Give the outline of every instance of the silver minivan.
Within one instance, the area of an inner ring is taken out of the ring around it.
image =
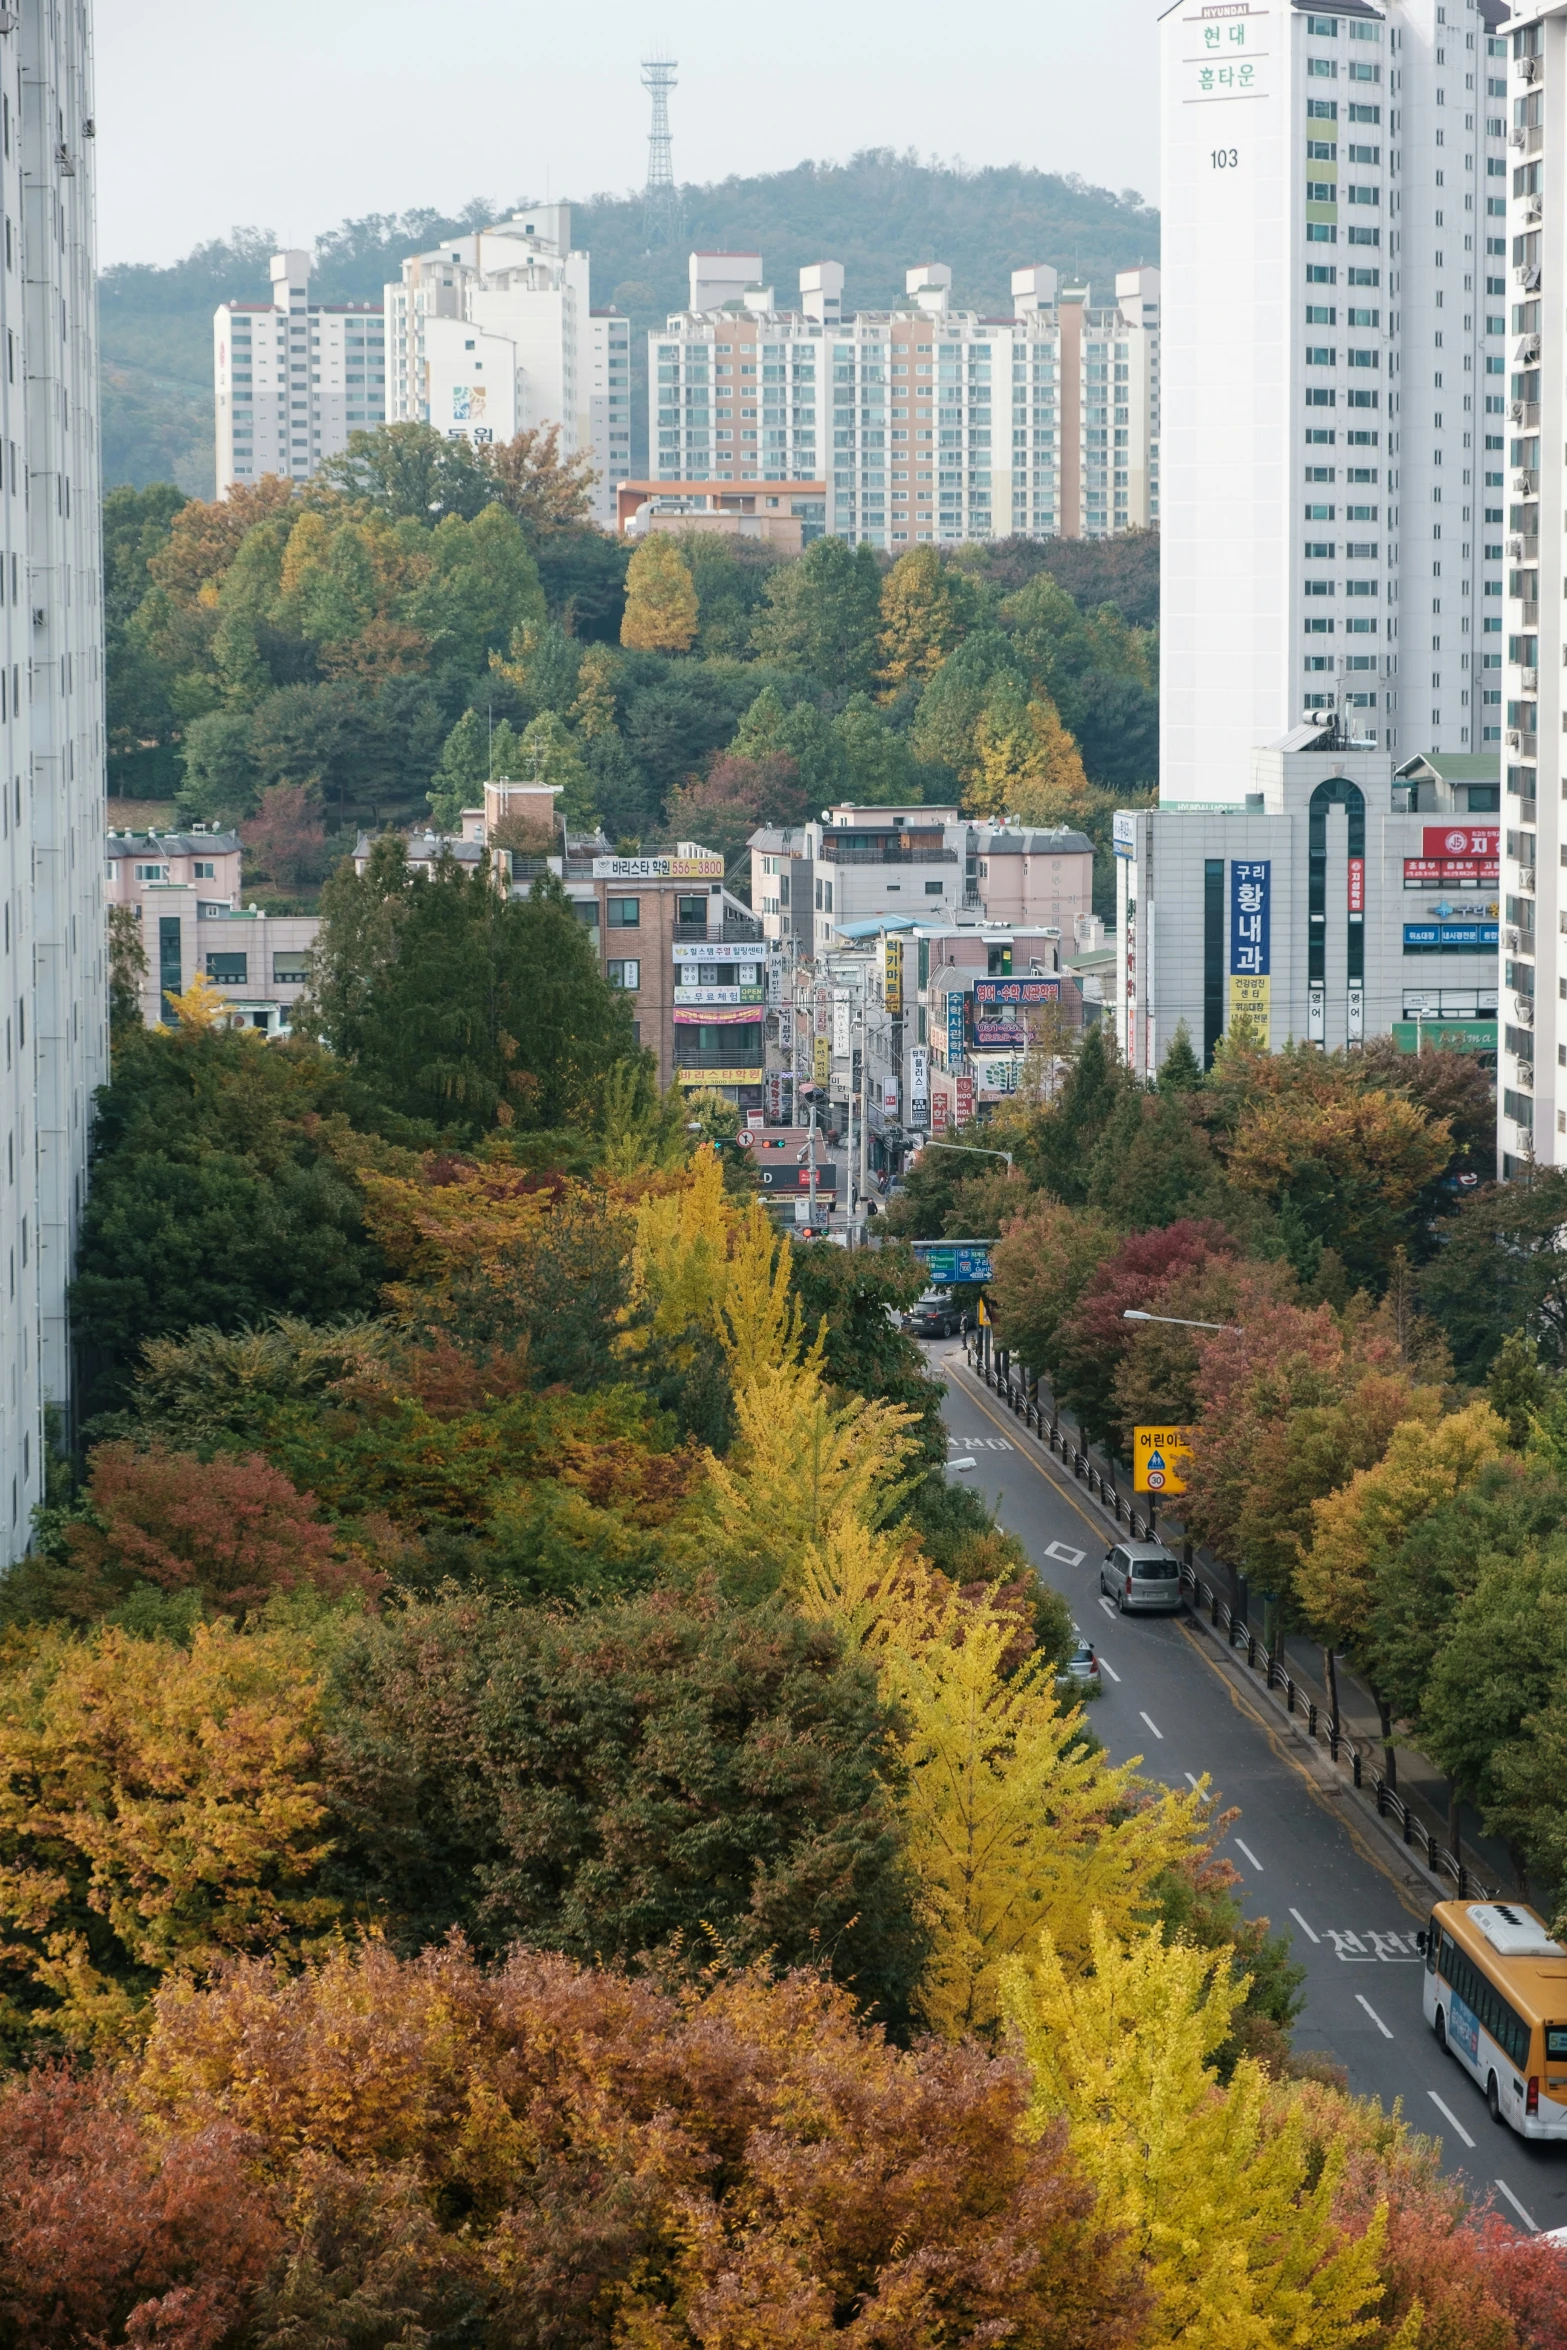
[[[1107,1550],[1100,1573],[1100,1592],[1115,1600],[1120,1612],[1176,1612],[1183,1605],[1179,1562],[1169,1550],[1157,1543],[1124,1541]]]

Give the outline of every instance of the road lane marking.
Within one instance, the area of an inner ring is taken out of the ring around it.
[[[1099,1595],[1098,1603],[1104,1611],[1113,1621],[1116,1617],[1116,1611],[1112,1603],[1105,1596]]]
[[[1436,2091],[1428,2091],[1429,2098],[1466,2147],[1473,2150],[1476,2143]]]
[[[1504,2180],[1498,2177],[1494,2182],[1513,2207],[1531,2233],[1539,2233],[1537,2224]]]
[[[1290,1914],[1305,1933],[1313,1944],[1320,1944],[1320,1937],[1310,1926],[1298,1910],[1291,1906]]]
[[[1193,1789],[1200,1791],[1201,1783],[1197,1776],[1188,1770],[1184,1773]]]
[[[1156,1739],[1163,1740],[1163,1734],[1146,1711],[1140,1711],[1140,1717]]]
[[[1392,2041],[1394,2035],[1364,1996],[1357,1993],[1356,1999],[1384,2037]]]
[[[1257,1873],[1265,1873],[1262,1865],[1248,1847],[1238,1836],[1233,1840],[1248,1862]]]
[[[1108,1663],[1101,1652],[1098,1652],[1098,1661],[1103,1672],[1107,1673],[1111,1679],[1119,1685],[1121,1680],[1121,1676]]]
[[[1054,1541],[1046,1547],[1043,1555],[1074,1567],[1082,1563],[1086,1554],[1081,1550],[1058,1541]]]

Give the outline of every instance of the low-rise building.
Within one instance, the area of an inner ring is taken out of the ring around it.
[[[1497,1050],[1500,913],[1496,768],[1485,761],[1414,758],[1395,768],[1391,754],[1351,739],[1333,719],[1303,726],[1253,754],[1254,791],[1244,803],[1122,811],[1114,818],[1117,865],[1115,1035],[1134,1073],[1151,1079],[1182,1022],[1205,1066],[1223,1035],[1241,1018],[1268,1050],[1292,1040],[1339,1050],[1388,1033],[1409,1051],[1433,1037],[1487,1055]]]
[[[808,957],[824,953],[857,926],[884,916],[938,923],[1047,925],[1074,937],[1078,920],[1091,914],[1093,847],[1087,836],[1070,828],[1035,828],[1012,821],[968,820],[953,806],[882,807],[842,803],[800,828],[763,827],[750,837],[752,902],[770,942],[795,941],[795,951]]]
[[[289,1033],[292,1007],[306,987],[320,918],[272,912],[241,903],[242,855],[238,835],[197,825],[186,832],[137,832],[109,829],[106,841],[106,898],[109,908],[129,907],[140,925],[146,967],[141,988],[142,1013],[148,1026],[172,1019],[171,999],[203,974],[224,992],[234,1022],[273,1036]]]

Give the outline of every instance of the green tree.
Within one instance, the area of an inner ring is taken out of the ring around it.
[[[1567,1546],[1558,1535],[1515,1557],[1487,1560],[1453,1617],[1450,1637],[1433,1663],[1420,1714],[1421,1745],[1455,1785],[1489,1815],[1503,1797],[1502,1760],[1527,1721],[1542,1714],[1557,1700],[1567,1668]],[[1558,1784],[1554,1797],[1559,1806],[1565,1791]]]
[[[316,479],[357,503],[368,505],[394,519],[411,519],[429,528],[443,516],[476,517],[496,497],[490,474],[464,441],[450,441],[429,424],[409,421],[350,433],[345,450],[321,463]]]
[[[780,566],[768,579],[765,605],[752,630],[752,646],[758,656],[782,669],[804,673],[830,689],[852,695],[867,692],[873,682],[881,617],[881,572],[873,550],[865,543],[852,550],[842,538],[824,537],[807,548],[798,561]]]
[[[999,678],[1019,678],[1008,641],[996,629],[980,627],[967,636],[922,688],[909,735],[911,750],[921,763],[949,771],[954,784],[970,770],[974,737],[989,694]]]
[[[537,779],[561,789],[556,811],[575,828],[587,828],[594,822],[591,775],[578,741],[555,711],[543,711],[528,724],[518,743],[514,770],[522,779]]]
[[[1233,1205],[1208,1136],[1193,1121],[1180,1094],[1166,1091],[1153,1094],[1126,1091],[1108,1119],[1088,1163],[1087,1198],[1132,1232],[1170,1223],[1183,1215],[1221,1214]]]
[[[892,729],[866,693],[857,693],[833,724],[846,769],[844,788],[851,802],[864,805],[906,805],[922,796],[907,738]]]
[[[947,564],[933,546],[923,544],[898,557],[882,584],[877,675],[887,700],[908,688],[923,686],[937,671],[978,620],[981,600],[972,582],[962,572]]]
[[[832,1388],[905,1406],[918,1415],[925,1450],[932,1460],[946,1460],[946,1441],[940,1418],[941,1392],[928,1375],[919,1345],[898,1327],[898,1316],[914,1304],[926,1285],[925,1269],[911,1251],[897,1245],[874,1251],[847,1252],[826,1241],[796,1245],[791,1252],[791,1282],[802,1306],[804,1327],[813,1334],[824,1326],[823,1372]]]
[[[1087,1200],[1089,1171],[1094,1152],[1116,1110],[1132,1088],[1132,1081],[1101,1021],[1088,1029],[1056,1100],[1029,1122],[1020,1146],[1019,1160],[1037,1186],[1074,1205]]]
[[[1470,1198],[1447,1223],[1442,1246],[1420,1277],[1421,1301],[1446,1332],[1459,1373],[1470,1378],[1483,1377],[1508,1335],[1519,1333],[1535,1342],[1541,1362],[1554,1372],[1567,1366],[1567,1171],[1530,1164],[1507,1185],[1487,1185]]]
[[[486,716],[471,708],[463,714],[446,738],[428,797],[438,831],[455,831],[463,805],[475,804],[490,773],[490,727]]]
[[[1182,1019],[1178,1024],[1159,1069],[1158,1082],[1160,1091],[1166,1093],[1188,1093],[1200,1089],[1203,1079],[1203,1072],[1192,1045],[1189,1030]]]
[[[307,1019],[378,1097],[400,1113],[472,1136],[514,1124],[532,1128],[595,1124],[595,1094],[611,1066],[636,1054],[626,997],[605,983],[594,948],[556,881],[536,883],[527,900],[501,895],[486,860],[470,873],[448,859],[431,874],[409,871],[400,839],[390,835],[376,844],[362,876],[341,865],[325,886]]]
[[[715,1936],[733,1960],[767,1955],[784,1967],[824,1961],[881,2018],[905,2029],[922,1946],[887,1783],[894,1771],[890,1725],[866,1666],[844,1660],[832,1635],[783,1611],[732,1613],[702,1593],[615,1603],[597,1610],[590,1642],[568,1617],[451,1598],[360,1629],[337,1664],[327,1798],[340,1834],[333,1881],[341,1897],[387,1918],[394,1942],[415,1951],[459,1924],[482,1949],[498,1953],[513,1941],[626,1964],[653,1953],[666,1971],[695,1976],[707,1964]]]
[[[183,773],[178,789],[177,812],[182,823],[235,821],[254,812],[259,802],[261,783],[253,748],[253,722],[250,713],[218,708],[193,719],[185,726],[179,754]]]
[[[149,968],[137,907],[118,904],[109,908],[107,921],[109,948],[109,1009],[111,1038],[117,1045],[121,1039],[140,1030],[142,1023],[141,993]]]

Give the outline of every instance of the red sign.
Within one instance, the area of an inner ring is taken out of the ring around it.
[[[938,1087],[933,1089],[931,1100],[933,1130],[938,1133],[942,1132],[947,1128],[949,1121],[949,1102],[945,1091]]]
[[[1404,882],[1409,887],[1432,887],[1448,884],[1475,884],[1499,881],[1499,865],[1495,860],[1440,858],[1405,858],[1404,863]]]
[[[1500,827],[1454,824],[1450,826],[1424,826],[1423,831],[1423,849],[1426,859],[1500,859]]]
[[[1364,885],[1365,875],[1364,859],[1352,856],[1348,861],[1348,913],[1353,914],[1363,914],[1365,905]]]
[[[956,1080],[956,1123],[961,1126],[969,1122],[974,1115],[974,1081],[971,1077],[959,1076]]]

